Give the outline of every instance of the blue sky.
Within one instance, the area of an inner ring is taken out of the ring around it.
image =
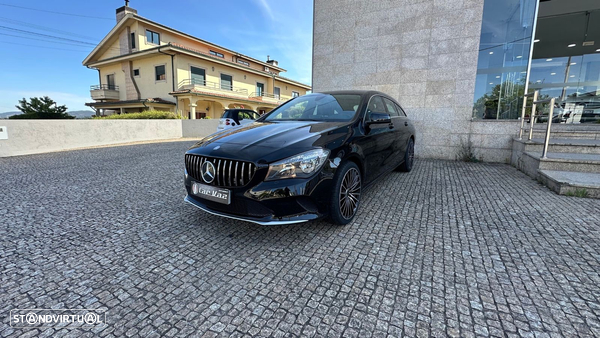
[[[115,9],[124,5],[123,0],[83,1],[54,0],[50,1],[30,1],[0,0],[0,63],[6,67],[0,72],[0,112],[16,111],[15,105],[20,98],[47,95],[59,103],[67,105],[70,110],[90,110],[83,103],[92,101],[89,95],[89,86],[98,83],[97,71],[85,68],[81,63],[93,48],[110,30],[115,24]],[[181,1],[131,0],[129,6],[137,9],[139,15],[184,32],[261,60],[266,60],[267,55],[279,61],[279,65],[289,71],[281,75],[309,84],[311,80],[312,36],[312,0],[273,0]],[[53,39],[42,35],[35,35],[27,32],[56,36],[75,41]],[[76,14],[81,16],[62,15],[57,12]],[[18,7],[32,8],[37,10],[26,9]]]

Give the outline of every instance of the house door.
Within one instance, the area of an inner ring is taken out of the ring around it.
[[[264,84],[262,83],[257,83],[256,88],[256,96],[263,96],[264,94]]]
[[[115,88],[115,76],[114,74],[110,74],[106,76],[107,80],[107,84],[108,88],[106,89],[114,90]]]

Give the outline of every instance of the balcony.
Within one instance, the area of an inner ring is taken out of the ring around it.
[[[290,99],[291,97],[275,94],[264,92],[253,92],[249,97],[260,100],[267,103],[274,104],[278,105]]]
[[[114,85],[101,84],[99,85],[94,85],[90,87],[90,91],[92,99],[97,100],[119,100],[120,98],[119,91],[119,87]]]
[[[247,98],[249,97],[247,89],[233,86],[223,85],[219,83],[194,79],[187,79],[179,82],[178,86],[179,90],[194,90],[220,94],[238,96],[242,98]]]

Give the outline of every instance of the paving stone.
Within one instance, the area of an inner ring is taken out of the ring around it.
[[[175,336],[179,337],[246,336],[319,336],[326,337],[441,336],[464,337],[487,336],[595,336],[600,335],[600,200],[558,196],[508,165],[418,159],[412,173],[389,173],[364,192],[360,211],[352,225],[337,228],[323,221],[287,226],[261,226],[212,216],[183,203],[183,153],[193,143],[179,142],[104,148],[0,159],[0,314],[18,308],[94,308],[107,310],[107,324],[95,328],[75,329],[63,328],[26,329],[9,327],[7,320],[0,323],[0,337],[52,336],[57,337]]]

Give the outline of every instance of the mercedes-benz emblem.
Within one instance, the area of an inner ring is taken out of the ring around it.
[[[201,175],[203,180],[207,183],[211,183],[214,181],[216,172],[214,165],[210,162],[209,161],[205,161],[202,165],[201,170]]]

